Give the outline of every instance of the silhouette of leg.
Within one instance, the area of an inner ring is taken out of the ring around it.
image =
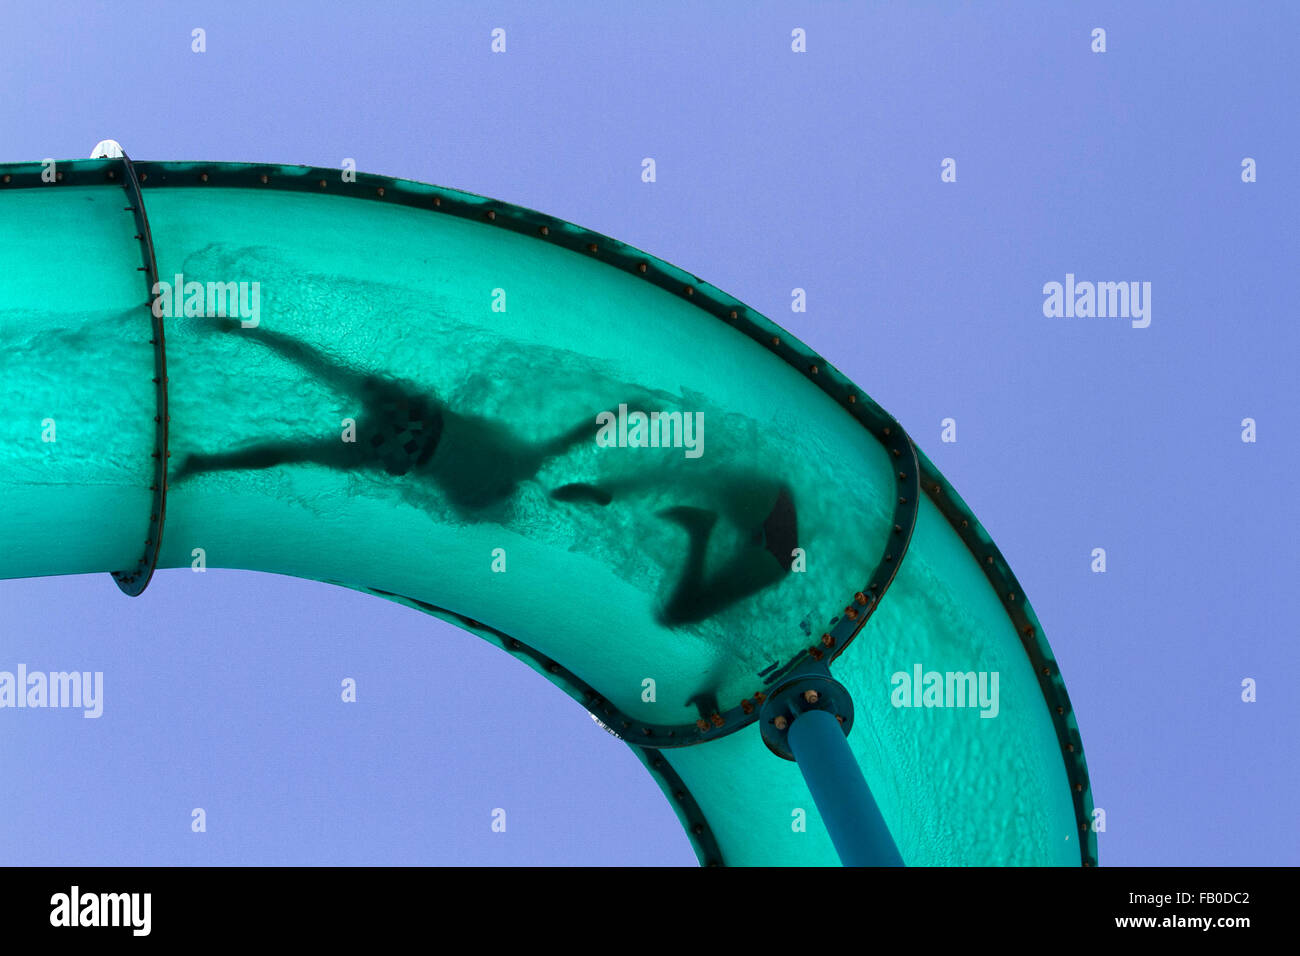
[[[708,540],[718,518],[717,513],[697,508],[677,507],[661,511],[660,515],[683,526],[690,536],[688,557],[677,584],[658,617],[661,623],[671,626],[702,620],[779,581],[788,573],[793,563],[793,551],[797,546],[797,519],[792,495],[787,487],[781,485],[767,514],[752,530],[749,538],[720,569],[710,575],[705,575],[705,557]]]
[[[170,482],[174,485],[195,474],[220,470],[260,470],[286,464],[314,463],[345,470],[365,463],[355,444],[332,441],[305,445],[280,442],[263,442],[228,452],[208,454],[196,453],[188,455],[177,468]]]
[[[666,605],[659,615],[661,622],[672,624],[697,619],[692,614],[702,589],[705,577],[705,558],[708,540],[718,517],[714,511],[686,506],[678,506],[658,512],[659,516],[678,524],[686,530],[689,536],[688,555],[677,584]]]

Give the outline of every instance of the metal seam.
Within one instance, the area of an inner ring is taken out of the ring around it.
[[[124,154],[121,158],[123,186],[129,198],[136,229],[135,238],[141,243],[148,299],[145,306],[150,312],[154,358],[154,374],[156,414],[155,421],[154,477],[152,506],[143,555],[133,570],[110,572],[123,593],[137,597],[146,589],[157,566],[165,518],[167,482],[169,414],[163,321],[154,308],[154,289],[157,279],[156,256],[137,172],[130,158]]]

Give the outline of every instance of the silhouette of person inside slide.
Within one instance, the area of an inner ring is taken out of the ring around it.
[[[584,441],[593,441],[598,430],[594,416],[546,442],[525,442],[502,423],[488,417],[464,414],[391,378],[351,369],[296,338],[259,327],[250,337],[337,390],[354,397],[363,408],[356,418],[356,442],[327,438],[306,442],[262,441],[221,453],[192,453],[181,461],[170,483],[176,485],[199,473],[223,470],[259,470],[286,464],[316,464],[341,470],[380,470],[397,477],[420,477],[435,485],[459,514],[470,520],[510,497],[546,463]],[[791,569],[797,541],[797,521],[792,493],[784,483],[746,473],[735,473],[717,480],[708,497],[717,507],[676,506],[659,511],[657,515],[680,526],[688,534],[689,548],[683,572],[657,618],[669,627],[702,620],[781,580]],[[633,475],[596,484],[572,483],[551,491],[552,500],[601,508],[658,488],[653,477]],[[710,540],[719,519],[726,519],[741,535],[735,552],[716,569],[706,567]],[[243,331],[237,318],[212,319],[214,331]]]
[[[688,535],[689,551],[681,577],[658,616],[662,624],[675,625],[704,620],[740,600],[780,581],[792,568],[798,543],[797,518],[792,492],[784,483],[746,471],[710,475],[711,488],[681,488],[684,496],[696,497],[702,494],[714,507],[680,505],[662,509],[657,515],[680,526]],[[661,488],[662,476],[634,475],[593,484],[577,483],[560,486],[550,494],[555,500],[586,503],[599,507]],[[715,570],[708,567],[710,544],[720,520],[739,533],[732,553]]]

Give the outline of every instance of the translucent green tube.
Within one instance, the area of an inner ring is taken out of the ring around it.
[[[849,740],[906,864],[1093,864],[1097,858],[1082,743],[1049,648],[1010,570],[961,500],[891,418],[824,360],[762,316],[692,275],[613,240],[531,211],[435,186],[300,167],[137,162],[157,275],[133,219],[124,160],[60,162],[53,182],[38,164],[0,166],[0,231],[9,259],[0,281],[0,493],[0,578],[117,571],[137,564],[160,498],[153,477],[158,399],[150,305],[165,327],[168,474],[158,567],[222,566],[294,575],[367,591],[452,620],[521,657],[576,698],[638,751],[673,803],[706,864],[834,864],[838,861],[796,767],[765,750],[754,722],[766,689],[803,659],[822,655],[853,694],[858,718]],[[955,703],[965,676],[927,698],[899,691],[918,665],[922,675],[997,675],[996,700]]]

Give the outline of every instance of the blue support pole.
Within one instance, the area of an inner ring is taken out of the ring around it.
[[[801,771],[843,864],[847,866],[904,866],[903,862],[857,762],[847,742],[843,727],[833,714],[825,710],[809,710],[799,714],[789,723],[788,744]]]

